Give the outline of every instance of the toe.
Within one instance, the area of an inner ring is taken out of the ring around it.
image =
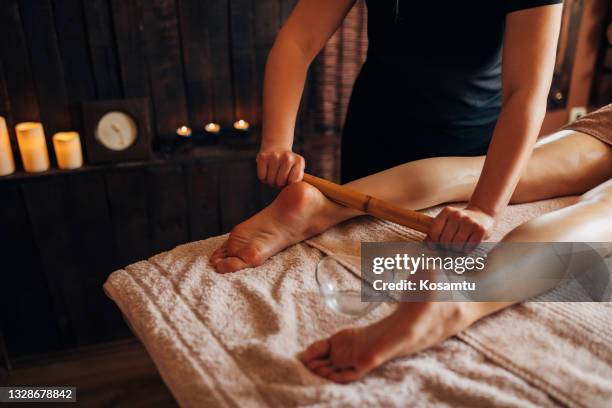
[[[331,365],[320,367],[312,372],[319,376],[324,378],[328,378],[334,373],[338,372],[338,368],[332,365]]]
[[[258,266],[262,264],[264,260],[259,249],[253,245],[249,245],[236,252],[236,256],[240,258],[247,264],[252,267]]]
[[[226,241],[212,253],[209,259],[209,261],[214,267],[216,263],[217,263],[222,259],[227,256],[227,241]]]
[[[328,354],[330,349],[330,344],[328,339],[324,339],[326,340],[321,340],[314,343],[309,346],[306,350],[301,353],[299,357],[301,361],[305,364],[313,360],[320,359]]]
[[[355,370],[351,369],[336,371],[329,374],[328,379],[334,382],[338,383],[343,384],[358,380],[363,374]]]
[[[228,273],[237,271],[243,269],[247,268],[250,266],[238,257],[229,256],[225,258],[220,259],[213,265],[218,273]]]
[[[322,367],[329,366],[333,363],[328,359],[320,359],[318,360],[313,360],[307,363],[306,366],[309,369],[314,372],[316,370]]]

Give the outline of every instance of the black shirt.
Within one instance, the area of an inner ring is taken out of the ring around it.
[[[473,156],[486,154],[502,104],[501,85],[501,60],[506,14],[522,9],[559,3],[563,0],[398,0],[366,0],[368,9],[368,28],[369,46],[367,59],[355,83],[345,123],[342,145],[341,178],[345,182],[400,164],[429,157],[450,156]]]
[[[426,121],[458,126],[482,125],[496,120],[501,106],[501,55],[505,18],[508,13],[522,9],[559,3],[563,0],[367,0],[369,49],[368,58],[374,65],[380,65],[383,81],[392,81],[395,91],[412,95],[417,103],[410,104],[409,116]]]

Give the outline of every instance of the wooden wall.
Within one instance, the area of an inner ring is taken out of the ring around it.
[[[40,175],[19,174],[0,179],[0,325],[11,357],[93,344],[127,336],[129,332],[114,304],[104,294],[100,287],[111,271],[183,243],[226,232],[269,202],[274,193],[256,182],[254,152],[212,148],[186,158],[155,159],[149,162],[89,167],[70,172],[52,170]],[[3,0],[0,18],[0,114],[7,119],[16,152],[14,125],[24,121],[42,121],[49,143],[54,132],[79,128],[79,106],[82,101],[142,97],[150,97],[156,144],[173,138],[176,127],[189,123],[197,132],[210,120],[228,127],[238,118],[244,118],[256,126],[260,124],[262,80],[266,56],[278,30],[297,0]]]
[[[108,166],[92,167],[75,172],[57,172],[41,176],[25,176],[0,182],[0,315],[0,325],[11,357],[78,347],[126,337],[130,334],[116,306],[104,294],[102,286],[110,272],[186,242],[203,239],[227,231],[269,203],[275,192],[257,183],[253,152],[231,153],[208,152],[199,156],[169,161],[161,160],[124,166]]]
[[[79,117],[76,109],[80,101],[150,96],[158,141],[173,135],[176,127],[188,123],[195,129],[201,129],[204,123],[214,120],[228,127],[237,118],[243,118],[257,126],[260,122],[262,80],[266,56],[277,32],[297,0],[3,0],[0,15],[0,101],[0,115],[6,116],[10,128],[22,121],[42,121],[49,139],[56,131],[76,128]]]

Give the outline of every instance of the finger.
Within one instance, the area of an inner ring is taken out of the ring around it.
[[[281,164],[280,164],[276,179],[276,186],[280,188],[286,185],[289,174],[294,163],[294,159],[290,156],[286,156],[281,159]]]
[[[298,156],[298,158],[291,169],[291,170],[288,177],[288,182],[291,183],[296,183],[302,180],[304,175],[304,170],[305,164],[304,159],[300,156]]]
[[[280,163],[280,157],[278,153],[273,153],[268,161],[268,166],[266,176],[266,181],[268,185],[273,186],[275,185],[278,171]]]
[[[263,182],[267,181],[266,180],[267,170],[268,167],[267,154],[258,154],[257,157],[256,161],[257,165],[257,171],[258,179]]]
[[[483,239],[485,234],[485,230],[482,226],[478,225],[476,226],[475,226],[467,240],[467,250],[470,252],[474,250],[480,243]]]
[[[433,221],[429,231],[428,236],[431,242],[436,243],[434,242],[439,242],[440,236],[446,224],[448,216],[448,212],[445,208]]]
[[[457,213],[451,213],[448,217],[444,229],[440,235],[440,242],[443,244],[449,244],[451,243],[459,228],[459,219]]]
[[[313,372],[319,368],[332,365],[332,362],[328,359],[320,359],[316,360],[313,360],[304,365]]]
[[[452,240],[453,246],[452,244],[452,249],[457,252],[461,252],[465,251],[465,248],[467,241],[476,225],[469,220],[470,219],[466,219],[460,223],[459,227],[456,234]]]
[[[311,361],[316,359],[320,359],[328,355],[330,347],[329,339],[325,339],[316,342],[312,344],[304,351],[298,356],[301,361],[306,364]]]

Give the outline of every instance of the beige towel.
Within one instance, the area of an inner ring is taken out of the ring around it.
[[[322,256],[321,250],[354,253],[359,241],[414,239],[416,234],[396,225],[364,217],[342,225],[305,244],[292,246],[260,267],[228,275],[217,275],[208,265],[208,256],[225,238],[218,237],[185,245],[113,273],[104,288],[118,305],[145,346],[177,400],[183,406],[430,406],[554,406],[560,403],[571,406],[602,406],[612,398],[609,387],[611,373],[609,317],[595,304],[589,309],[549,304],[532,304],[516,307],[484,320],[459,336],[427,351],[387,364],[356,383],[344,386],[329,383],[311,374],[295,359],[295,355],[311,342],[349,325],[364,324],[389,312],[389,306],[379,307],[370,315],[357,321],[335,314],[322,304],[314,278],[314,266]],[[505,230],[535,215],[569,204],[572,198],[511,208],[501,225]]]

